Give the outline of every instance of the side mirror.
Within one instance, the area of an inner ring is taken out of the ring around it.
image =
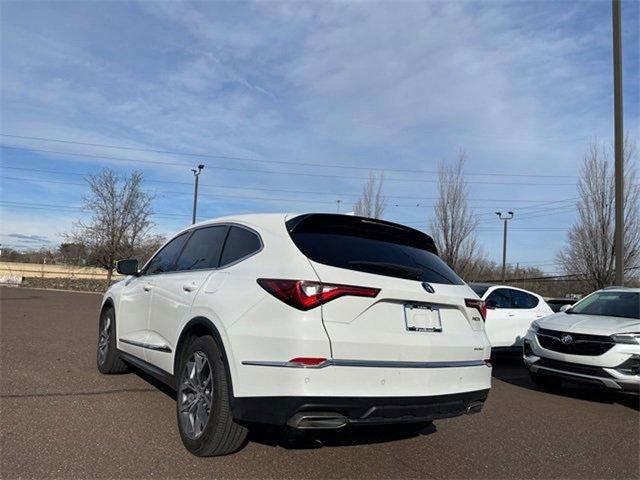
[[[559,311],[562,312],[566,312],[571,309],[572,304],[566,304],[562,306]]]
[[[116,266],[116,270],[119,274],[126,275],[138,275],[139,272],[138,267],[138,261],[134,259],[127,259],[123,260],[117,261]]]

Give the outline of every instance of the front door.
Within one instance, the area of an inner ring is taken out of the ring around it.
[[[160,249],[138,277],[131,277],[124,287],[121,295],[117,317],[118,348],[139,358],[147,360],[148,349],[150,332],[148,326],[154,290],[158,280],[172,270],[176,258],[190,233],[186,232],[169,241],[164,247]]]
[[[116,314],[118,342],[118,349],[145,360],[145,350],[142,346],[146,340],[147,334],[147,328],[152,295],[153,286],[151,280],[148,276],[141,276],[128,279],[121,292],[118,310]]]

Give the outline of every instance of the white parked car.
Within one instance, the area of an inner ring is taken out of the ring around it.
[[[515,287],[499,285],[478,283],[470,283],[471,287],[485,303],[487,311],[485,328],[493,350],[519,350],[522,346],[523,339],[533,321],[552,314],[554,312],[541,296],[529,291]]]
[[[197,456],[228,454],[241,447],[251,422],[290,426],[297,429],[334,429],[349,425],[421,422],[480,411],[490,389],[490,348],[482,319],[482,301],[437,255],[433,239],[420,231],[389,222],[351,216],[326,214],[263,214],[222,218],[200,223],[179,233],[163,246],[140,271],[135,260],[119,261],[117,271],[130,276],[108,289],[102,304],[97,361],[101,373],[121,372],[130,364],[143,369],[177,390],[177,413],[179,432],[186,448]]]
[[[534,322],[525,339],[523,349],[524,360],[535,383],[546,388],[558,386],[563,380],[605,387],[616,391],[640,393],[640,289],[612,287],[591,294],[564,311]]]

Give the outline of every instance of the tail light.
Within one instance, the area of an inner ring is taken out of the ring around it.
[[[320,282],[303,280],[269,279],[260,278],[256,282],[269,293],[285,303],[300,310],[309,310],[323,304],[340,297],[345,296],[376,297],[380,289],[356,286],[324,283]]]
[[[487,310],[485,302],[483,300],[475,299],[465,299],[465,301],[466,307],[473,308],[475,308],[480,314],[483,321],[486,321],[486,316]]]

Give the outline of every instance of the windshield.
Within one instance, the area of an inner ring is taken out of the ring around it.
[[[567,313],[572,314],[579,314],[622,317],[627,318],[640,319],[640,294],[636,292],[610,291],[602,291],[591,295],[573,306]]]

